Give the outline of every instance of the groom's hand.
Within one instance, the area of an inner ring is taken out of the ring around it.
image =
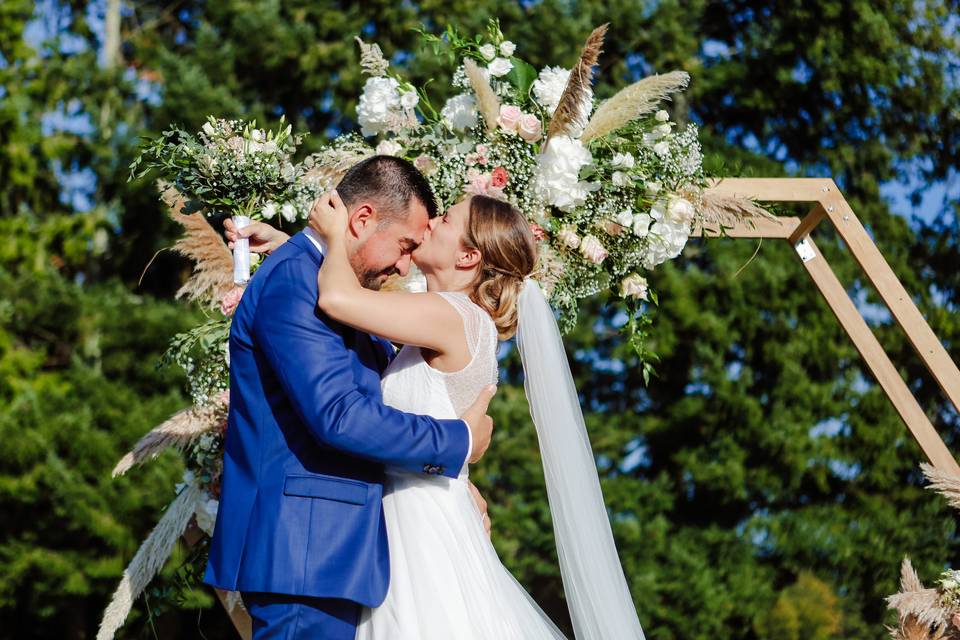
[[[477,461],[484,455],[491,441],[493,425],[492,419],[487,415],[488,405],[496,391],[496,385],[489,385],[481,391],[474,403],[461,415],[461,419],[465,421],[472,434],[472,449],[469,455],[468,462],[473,463]]]
[[[488,536],[490,536],[491,530],[491,521],[489,517],[487,501],[483,498],[479,491],[472,482],[468,480],[467,485],[481,515],[481,520]]]

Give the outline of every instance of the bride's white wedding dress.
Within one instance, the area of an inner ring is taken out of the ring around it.
[[[364,609],[356,636],[357,640],[490,640],[564,638],[560,632],[501,563],[485,531],[480,514],[467,485],[468,471],[466,464],[456,479],[388,470],[383,501],[390,552],[390,585],[385,602],[376,609]],[[404,346],[385,372],[382,382],[383,402],[403,411],[443,418],[456,418],[470,405],[485,385],[497,382],[497,332],[492,319],[463,293],[440,293],[461,315],[472,359],[464,369],[454,373],[441,372],[427,365],[418,347]]]

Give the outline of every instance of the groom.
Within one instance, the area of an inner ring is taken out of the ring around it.
[[[493,390],[483,393],[459,420],[441,420],[399,412],[382,404],[379,378],[394,353],[390,343],[330,320],[317,310],[317,273],[323,257],[324,244],[310,229],[291,238],[265,260],[250,282],[235,313],[230,336],[230,412],[225,448],[222,494],[205,577],[209,585],[240,592],[254,623],[254,639],[353,639],[362,606],[376,607],[384,601],[389,581],[388,545],[381,502],[384,464],[410,471],[456,477],[465,461],[475,462],[489,446],[493,422],[485,414]],[[436,214],[435,198],[426,180],[408,161],[389,156],[373,156],[350,169],[336,189],[351,213],[347,236],[351,264],[364,287],[379,288],[392,273],[406,274],[411,254],[422,239],[429,218]]]

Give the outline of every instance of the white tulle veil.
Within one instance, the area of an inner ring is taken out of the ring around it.
[[[554,314],[536,280],[526,279],[519,301],[519,324],[517,341],[524,369],[526,394],[539,442],[564,589],[577,640],[644,639],[643,633],[617,553],[600,485],[595,461],[584,422],[579,400]]]

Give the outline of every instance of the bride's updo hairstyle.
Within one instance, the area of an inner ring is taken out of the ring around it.
[[[500,339],[505,340],[514,335],[517,329],[518,315],[517,305],[525,279],[534,271],[537,259],[536,243],[528,223],[522,213],[508,203],[484,195],[476,195],[471,198],[465,236],[462,241],[466,249],[477,249],[482,256],[471,299],[488,313],[496,325]]]

